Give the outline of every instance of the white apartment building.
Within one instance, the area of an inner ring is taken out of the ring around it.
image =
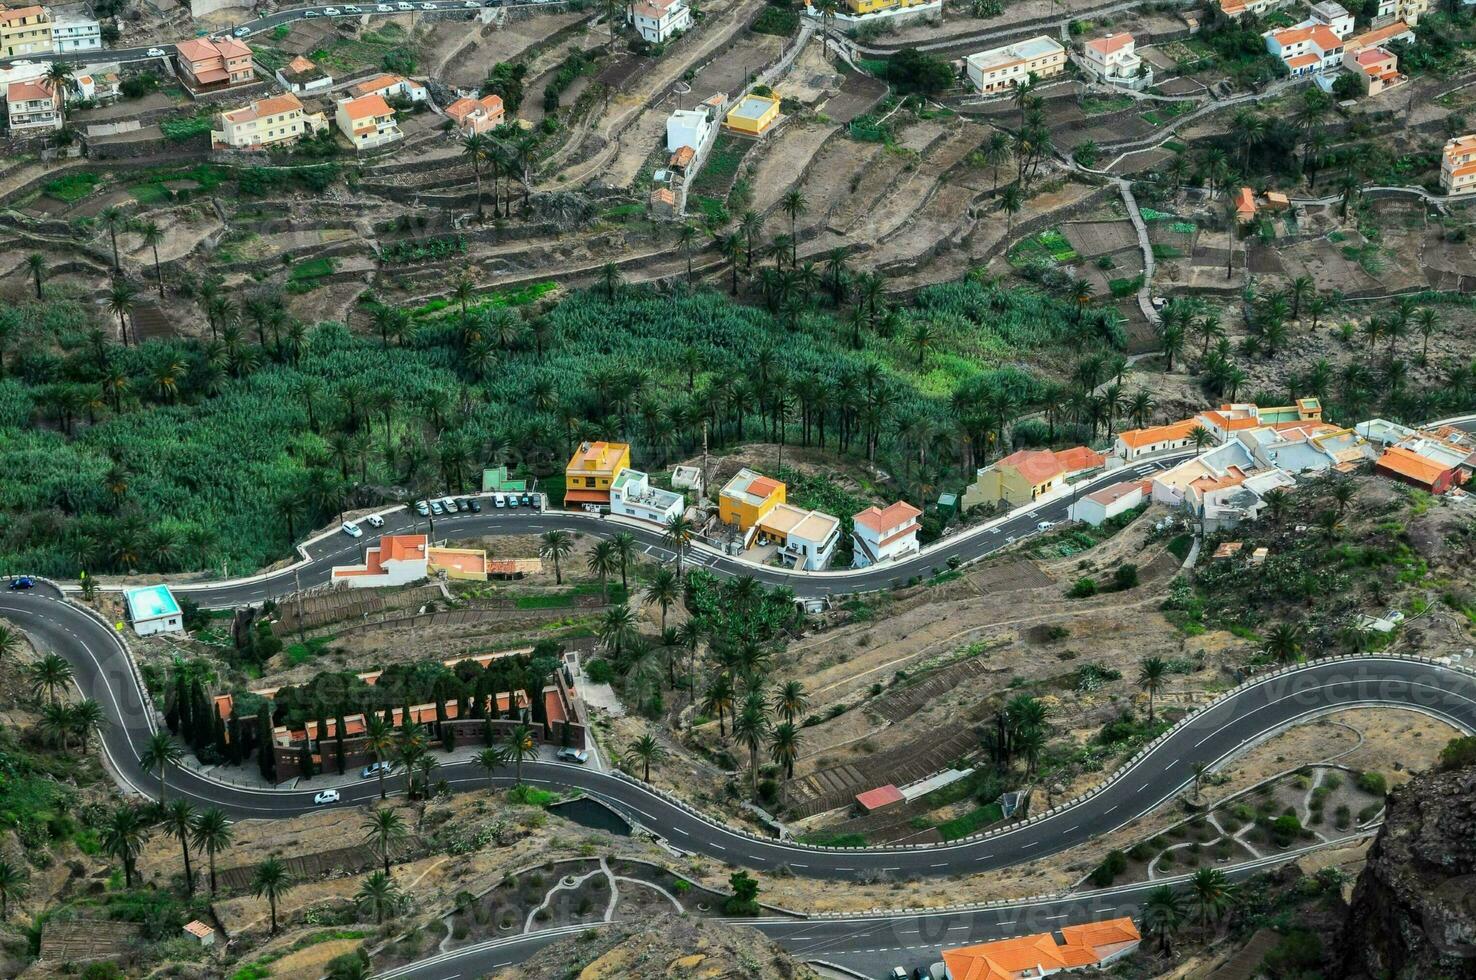
[[[997,94],[1024,83],[1032,74],[1038,78],[1046,78],[1060,73],[1064,70],[1067,59],[1065,48],[1052,38],[1044,35],[970,55],[966,58],[966,71],[970,81],[980,94]]]
[[[1444,146],[1442,153],[1440,184],[1445,193],[1452,196],[1476,193],[1476,134],[1468,134],[1449,140]]]
[[[854,515],[852,539],[853,549],[853,567],[862,568],[915,553],[919,550],[918,540],[920,509],[904,501],[897,501],[884,509],[873,506]]]
[[[679,109],[672,112],[666,122],[666,152],[674,153],[684,146],[690,147],[696,150],[702,147],[710,134],[713,124],[710,113],[704,108],[685,110]]]
[[[340,100],[335,111],[335,122],[339,130],[346,136],[357,151],[372,149],[398,141],[403,135],[397,124],[395,113],[381,95],[368,95],[359,97]]]
[[[611,485],[610,511],[612,515],[619,515],[641,520],[664,527],[675,517],[680,515],[685,509],[685,495],[651,486],[647,473],[627,468],[621,470]]]
[[[1152,84],[1153,76],[1152,70],[1135,51],[1135,38],[1131,33],[1120,32],[1087,41],[1082,52],[1084,67],[1101,82],[1135,88],[1145,87]]]
[[[66,13],[55,15],[52,26],[53,50],[58,54],[96,50],[100,50],[103,46],[101,35],[101,25],[97,20]]]
[[[327,127],[323,113],[307,113],[296,95],[288,94],[251,102],[248,106],[218,114],[217,119],[220,129],[212,131],[212,146],[224,148],[261,148],[293,141]]]
[[[61,97],[51,82],[44,78],[33,81],[12,82],[7,86],[6,97],[9,130],[13,135],[24,136],[59,130],[63,127],[64,121]]]
[[[1296,76],[1315,74],[1338,67],[1343,59],[1344,39],[1325,23],[1310,24],[1270,31],[1264,35],[1268,52],[1284,61],[1291,75]]]
[[[691,12],[685,0],[643,0],[627,8],[628,20],[643,39],[650,43],[657,44],[664,42],[676,33],[689,30],[692,25]]]

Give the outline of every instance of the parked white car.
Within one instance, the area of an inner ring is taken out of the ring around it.
[[[361,8],[355,5],[349,4],[343,8],[346,13],[359,14],[363,12]]]
[[[390,5],[385,3],[376,4],[376,12],[392,12],[394,8]]]
[[[336,16],[341,14],[341,11],[335,7],[326,7],[323,11],[324,14],[328,16]]]
[[[366,521],[372,528],[380,528],[384,527],[385,523],[384,519],[380,515],[374,514],[366,517]]]
[[[344,522],[341,526],[342,532],[353,538],[360,538],[363,534],[362,530],[355,522]]]
[[[166,57],[166,52],[162,49],[157,47],[153,47],[147,50],[146,55],[152,58],[161,58]]]
[[[245,37],[251,34],[250,28],[244,27],[239,27],[233,33],[233,37]]]
[[[332,789],[325,789],[316,794],[313,799],[315,804],[321,805],[340,802],[340,794],[338,790]]]

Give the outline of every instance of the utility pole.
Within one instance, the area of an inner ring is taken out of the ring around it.
[[[303,611],[302,592],[300,582],[300,572],[298,568],[293,569],[294,577],[295,592],[297,603],[297,614],[299,637],[300,643],[305,644],[304,614]]]

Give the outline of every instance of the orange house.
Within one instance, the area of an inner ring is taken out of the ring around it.
[[[251,48],[235,38],[224,37],[218,40],[199,38],[184,40],[177,44],[176,60],[183,80],[193,89],[222,88],[250,83],[254,80]]]

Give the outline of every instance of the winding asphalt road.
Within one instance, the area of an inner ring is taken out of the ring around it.
[[[1318,661],[1250,683],[1194,714],[1099,790],[1065,807],[995,833],[938,845],[852,849],[819,848],[741,833],[627,778],[549,761],[525,765],[527,781],[584,791],[677,848],[736,866],[842,881],[874,876],[939,878],[1001,868],[1071,848],[1117,828],[1160,805],[1192,781],[1194,763],[1226,760],[1282,728],[1333,710],[1358,705],[1391,705],[1419,710],[1476,733],[1476,673],[1424,660],[1373,655]],[[1071,898],[963,911],[802,920],[762,920],[754,924],[801,956],[880,970],[880,961],[1107,914],[1130,912],[1145,885]],[[108,720],[100,741],[108,764],[125,790],[156,797],[159,783],[139,762],[139,749],[157,725],[124,644],[111,627],[46,586],[27,593],[0,594],[0,615],[25,630],[39,650],[59,653],[72,664],[81,693],[101,703]],[[865,570],[809,574],[752,565],[702,549],[688,556],[691,563],[724,575],[751,574],[767,584],[789,586],[802,598],[876,590],[948,567],[949,558],[970,562],[1034,531],[1039,521],[1063,519],[1070,499],[1058,499],[945,540],[904,562]],[[310,541],[299,566],[252,580],[177,586],[206,606],[222,607],[254,602],[327,581],[330,566],[358,559],[359,543],[340,534]],[[169,793],[223,809],[234,818],[281,818],[313,809],[315,789],[258,789],[224,783],[191,769],[175,768],[168,772]],[[585,514],[487,510],[437,520],[437,533],[528,533],[558,527],[599,534],[631,529],[650,556],[670,559],[658,533]],[[403,976],[440,980],[522,959],[559,936],[544,934],[500,942],[414,965]],[[1115,471],[1082,486],[1078,493],[1174,464],[1189,454],[1181,453]],[[444,775],[455,789],[485,785],[485,774],[466,763],[445,765]],[[341,807],[372,805],[378,787],[370,782],[342,787]],[[423,520],[403,510],[387,513],[383,534],[415,529]],[[983,901],[988,895],[958,895],[940,882],[940,893],[956,901]]]

